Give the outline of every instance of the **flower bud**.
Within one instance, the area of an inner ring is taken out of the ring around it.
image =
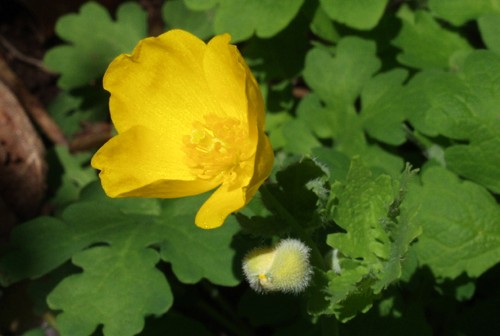
[[[273,248],[258,248],[253,250],[246,255],[243,261],[243,270],[251,288],[258,292],[268,292],[275,291],[299,293],[303,291],[308,285],[311,279],[312,273],[312,269],[309,260],[310,248],[297,239],[285,239],[280,242]]]

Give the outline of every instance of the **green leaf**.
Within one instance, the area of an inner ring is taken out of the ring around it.
[[[318,48],[314,48],[307,54],[305,64],[304,73],[304,78],[310,88],[314,90],[324,102],[333,106],[337,106],[345,103],[352,104],[360,93],[364,84],[380,67],[380,62],[376,56],[376,47],[374,42],[363,40],[357,37],[346,37],[339,42],[336,48],[335,57],[333,57],[325,50]]]
[[[483,41],[488,48],[500,55],[500,13],[491,13],[481,16],[478,20],[479,30],[480,30]]]
[[[333,137],[338,134],[336,125],[335,114],[324,105],[316,93],[312,92],[303,98],[299,103],[297,110],[297,118],[307,125],[308,128],[319,138],[325,139]],[[288,140],[293,142],[293,136]]]
[[[319,142],[309,130],[308,126],[302,121],[298,119],[296,119],[284,124],[281,131],[285,140],[286,144],[284,148],[287,152],[297,154],[309,154],[313,148],[320,146]]]
[[[402,82],[406,74],[400,70],[371,79],[380,67],[380,62],[376,56],[375,43],[355,37],[348,37],[340,40],[334,58],[325,50],[317,47],[311,50],[306,57],[304,76],[307,83],[314,91],[303,99],[297,108],[297,118],[300,122],[300,132],[295,129],[289,135],[285,149],[310,153],[314,145],[312,136],[307,134],[305,126],[320,139],[333,138],[335,149],[351,157],[359,155],[371,166],[396,176],[403,167],[403,161],[398,157],[385,151],[375,144],[369,145],[362,128],[366,127],[373,134],[384,141],[393,144],[398,144],[404,141],[405,136],[401,126],[405,110],[385,110],[391,103],[399,107],[399,100],[393,101],[393,96],[400,91]],[[354,104],[362,92],[367,110],[361,117],[356,111]],[[370,114],[384,114],[377,118],[377,122],[371,122]],[[300,139],[308,139],[308,141],[299,141],[299,136],[291,137],[294,132],[301,135]],[[378,87],[383,83],[389,86],[382,88]],[[389,121],[390,128],[386,126]]]
[[[267,38],[274,36],[288,25],[297,14],[304,1],[305,0],[289,0],[285,2],[269,0],[256,0],[252,1],[240,0],[219,0],[219,5],[215,17],[215,32],[218,34],[229,32],[232,36],[232,41],[237,42],[245,40],[249,38],[255,33],[258,37]]]
[[[97,174],[95,170],[87,165],[91,158],[91,154],[85,152],[73,154],[70,153],[67,147],[57,146],[53,149],[57,159],[62,167],[62,171],[60,185],[51,200],[52,204],[59,207],[63,207],[76,200],[77,200],[80,192],[86,185],[97,179]]]
[[[104,200],[95,189],[95,185],[87,187],[82,194],[83,200],[66,208],[61,219],[50,217],[40,217],[17,227],[12,234],[13,247],[0,260],[1,283],[5,285],[27,278],[37,278],[53,270],[72,258],[74,263],[84,269],[83,273],[68,277],[49,295],[49,302],[54,309],[62,309],[60,327],[70,335],[88,335],[99,324],[104,324],[105,335],[132,335],[138,333],[143,326],[142,320],[146,314],[160,314],[166,311],[173,301],[166,280],[160,271],[154,267],[161,257],[171,262],[174,272],[183,282],[194,283],[204,277],[217,284],[234,285],[239,282],[234,269],[233,260],[235,253],[231,238],[238,229],[231,219],[219,230],[205,231],[194,226],[195,211],[207,195],[167,202],[159,215],[158,207],[153,206],[158,200],[110,199]],[[160,254],[149,246],[160,246]]]
[[[493,12],[500,13],[500,1],[496,0],[429,0],[428,6],[435,15],[457,26],[459,26],[470,20],[478,18],[484,14]]]
[[[45,55],[44,62],[48,68],[61,74],[58,84],[60,88],[71,89],[88,85],[103,75],[109,63],[117,56],[122,53],[130,53],[139,40],[147,35],[146,12],[136,3],[126,3],[120,6],[116,14],[116,22],[113,21],[104,7],[94,2],[88,2],[81,7],[79,14],[69,14],[60,18],[56,25],[56,31],[59,36],[71,44],[53,47]]]
[[[435,20],[430,13],[423,11],[417,11],[413,12],[406,6],[402,6],[397,15],[401,19],[403,26],[398,36],[391,42],[404,51],[398,55],[398,61],[403,64],[420,69],[441,68],[447,68],[450,62],[450,58],[455,52],[459,51],[470,50],[471,48],[467,41],[455,33],[442,28]]]
[[[483,187],[468,181],[461,181],[452,173],[441,167],[436,166],[428,169],[422,173],[422,185],[416,186],[408,194],[408,203],[420,204],[420,210],[416,216],[415,220],[423,224],[423,233],[415,246],[421,263],[430,267],[435,276],[455,278],[465,271],[471,277],[478,276],[500,261],[500,208],[493,197]]]
[[[349,0],[320,0],[321,5],[327,14],[333,19],[350,27],[362,30],[369,30],[376,26],[383,14],[388,1],[389,0],[359,0],[355,1]]]
[[[171,263],[174,273],[180,281],[190,284],[195,283],[205,278],[216,284],[228,286],[233,286],[239,284],[239,265],[237,266],[238,272],[234,269],[233,260],[235,253],[232,243],[232,238],[239,230],[234,217],[230,217],[222,227],[212,230],[205,230],[195,226],[193,209],[198,209],[205,200],[207,195],[170,200],[166,203],[162,213],[158,219],[158,223],[161,227],[163,236],[168,238],[161,245],[161,258]]]
[[[321,6],[319,6],[316,11],[312,20],[310,24],[310,28],[313,33],[323,39],[330,42],[337,42],[340,38],[339,34],[335,28],[333,23],[325,12]]]
[[[333,272],[329,272],[332,277],[326,293],[331,297],[331,301],[333,303],[333,311],[335,315],[340,321],[344,323],[353,318],[360,312],[366,313],[372,306],[372,303],[377,297],[370,288],[373,280],[366,277],[368,272],[363,268],[357,268],[353,270],[347,270],[340,276],[336,276]]]
[[[370,79],[366,84],[361,95],[362,108],[361,115],[363,126],[367,133],[372,137],[382,142],[393,145],[400,145],[406,141],[406,134],[402,126],[402,122],[406,119],[406,111],[400,107],[402,90],[402,85],[408,74],[405,70],[396,68],[386,73],[380,74]]]
[[[354,159],[351,165],[347,179],[344,185],[337,184],[332,191],[339,200],[339,204],[334,210],[334,219],[337,225],[344,229],[347,233],[338,233],[329,235],[327,241],[330,246],[340,250],[343,254],[352,258],[362,258],[373,267],[380,263],[380,259],[384,260],[388,259],[390,246],[389,235],[384,229],[382,221],[388,213],[388,207],[395,198],[390,176],[382,175],[375,179],[367,168],[362,165],[359,159]]]
[[[266,82],[269,81],[282,81],[286,79],[290,80],[296,78],[301,72],[303,67],[305,55],[310,47],[310,43],[306,37],[309,32],[309,19],[304,15],[299,15],[291,21],[287,27],[278,33],[271,39],[254,37],[247,41],[242,47],[242,53],[245,57],[250,65],[253,71],[262,74],[262,81]],[[271,88],[278,86],[274,84]],[[297,38],[301,36],[305,38]]]
[[[407,205],[405,198],[408,183],[413,174],[408,166],[398,181],[387,175],[373,176],[369,169],[364,166],[359,159],[353,159],[346,181],[342,183],[336,182],[332,188],[333,216],[334,221],[344,232],[328,234],[327,242],[336,252],[332,256],[339,259],[340,268],[327,273],[329,280],[327,291],[327,298],[331,304],[325,312],[335,314],[342,322],[352,318],[360,311],[367,311],[380,292],[402,276],[402,260],[412,242],[421,232],[420,224],[414,218],[417,207],[412,204]]]
[[[79,199],[82,202],[99,202],[99,204],[107,204],[120,210],[125,214],[157,216],[161,214],[162,208],[158,199],[150,198],[118,198],[114,199],[107,196],[101,186],[101,181],[96,181],[89,184],[81,191]]]
[[[287,112],[283,111],[278,113],[266,113],[266,131],[268,132],[272,147],[276,150],[281,148],[285,145],[286,141],[283,134],[282,130],[282,126],[294,118]]]
[[[166,279],[154,266],[160,259],[157,252],[147,247],[162,238],[161,233],[148,217],[125,214],[109,204],[97,202],[83,202],[68,207],[63,213],[62,219],[47,217],[41,217],[20,226],[13,232],[12,239],[16,248],[7,253],[0,262],[0,270],[4,277],[3,283],[11,283],[27,277],[35,278],[47,273],[73,257],[73,262],[84,269],[83,273],[70,276],[63,280],[48,297],[51,308],[64,310],[57,323],[64,334],[75,335],[88,335],[100,324],[104,324],[105,335],[132,335],[138,333],[143,327],[142,320],[146,314],[160,314],[166,311],[173,301]],[[93,244],[109,244],[109,246],[89,247]]]
[[[109,116],[108,107],[108,97],[101,88],[95,92],[86,92],[79,95],[65,91],[58,94],[51,102],[47,109],[49,113],[54,119],[64,133],[67,138],[71,138],[82,128],[82,124],[91,122],[104,121]]]
[[[309,188],[307,188],[307,184],[312,181],[321,181],[326,173],[323,167],[313,160],[306,158],[299,162],[295,162],[277,173],[276,178],[278,183],[269,185],[262,189],[262,200],[269,210],[279,218],[284,217],[283,209],[277,208],[276,199],[281,205],[285,205],[288,213],[293,217],[295,221],[304,225],[310,224],[316,226],[320,224],[316,222],[315,212],[318,210],[318,195]],[[285,217],[285,222],[289,219]]]
[[[200,11],[209,9],[213,7],[217,4],[218,0],[183,0],[187,8],[188,8],[195,11]]]
[[[498,150],[500,143],[500,122],[497,108],[500,103],[500,87],[496,78],[496,74],[500,69],[500,56],[488,51],[474,51],[465,60],[462,68],[457,73],[423,72],[412,80],[402,100],[407,102],[402,108],[407,109],[413,126],[419,131],[430,136],[442,135],[456,141],[444,149],[444,157],[447,167],[451,170],[474,181],[482,184],[494,192],[500,192],[500,164],[500,154]]]
[[[206,39],[214,35],[214,14],[215,10],[195,11],[188,8],[183,0],[172,0],[164,3],[162,7],[162,16],[167,30],[177,28],[185,30],[190,32],[202,39]]]
[[[63,311],[57,318],[58,330],[64,335],[86,336],[91,334],[99,324],[104,324],[103,334],[121,336],[138,334],[144,327],[144,315],[158,315],[167,311],[173,302],[172,294],[163,274],[153,266],[159,261],[158,253],[150,249],[138,249],[134,244],[134,238],[118,244],[91,248],[73,256],[73,263],[83,268],[83,273],[65,278],[47,298],[50,308]]]
[[[350,163],[350,159],[345,155],[341,153],[330,148],[324,147],[318,147],[313,149],[312,153],[315,159],[322,165],[326,166],[330,173],[330,182],[341,181],[345,181],[349,169]]]

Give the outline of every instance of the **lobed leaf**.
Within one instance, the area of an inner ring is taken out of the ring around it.
[[[289,0],[285,2],[269,0],[256,0],[252,1],[240,0],[219,0],[219,5],[215,17],[214,27],[217,34],[228,32],[232,35],[232,42],[237,42],[245,40],[249,38],[254,34],[262,38],[268,38],[273,36],[285,28],[297,14],[305,0]]]
[[[413,204],[407,205],[405,199],[408,183],[413,173],[407,168],[397,181],[386,175],[373,176],[369,169],[364,166],[359,159],[353,159],[345,183],[335,183],[332,190],[332,199],[336,205],[333,209],[333,220],[344,232],[328,234],[327,243],[339,253],[340,264],[340,268],[327,272],[328,284],[326,300],[330,302],[328,308],[321,313],[335,314],[337,318],[344,322],[352,318],[360,311],[367,311],[380,292],[402,276],[402,260],[414,239],[421,233],[420,224],[414,218],[417,206]]]
[[[457,26],[459,26],[470,20],[476,19],[484,14],[493,12],[500,13],[500,1],[496,0],[429,0],[429,9],[437,16]]]
[[[357,37],[344,37],[338,44],[336,48],[335,57],[330,56],[327,51],[319,48],[314,48],[307,54],[305,63],[304,74],[304,78],[309,87],[317,93],[322,100],[334,106],[344,103],[353,103],[356,98],[360,93],[364,84],[380,67],[380,62],[375,55],[376,51],[375,43],[361,39]]]
[[[88,166],[88,162],[90,161],[90,154],[85,152],[74,154],[70,153],[67,147],[57,146],[54,149],[55,156],[62,169],[60,176],[61,179],[60,184],[52,198],[51,203],[56,206],[63,207],[77,200],[82,189],[89,184],[97,179],[97,175],[95,170]]]
[[[406,141],[406,134],[402,126],[403,121],[407,118],[405,109],[400,107],[402,103],[401,96],[403,89],[402,85],[408,75],[407,71],[397,68],[386,73],[380,74],[370,79],[364,87],[361,96],[362,108],[361,115],[363,126],[367,133],[372,137],[382,142],[393,145],[400,145]]]
[[[297,122],[292,123],[293,127],[289,137],[285,137],[286,142],[285,149],[295,153],[299,151],[310,153],[317,144],[310,133],[321,139],[333,139],[334,149],[351,157],[359,154],[371,166],[397,176],[403,165],[401,158],[387,152],[376,144],[369,144],[364,133],[365,127],[370,134],[390,144],[400,144],[405,138],[401,124],[405,118],[406,110],[392,110],[387,108],[388,105],[399,106],[399,98],[393,99],[401,89],[401,83],[406,75],[402,70],[371,79],[381,66],[380,60],[376,56],[375,43],[355,37],[345,37],[338,43],[335,55],[331,56],[326,50],[318,47],[314,48],[307,54],[304,72],[304,78],[313,91],[301,101],[297,109]],[[365,111],[361,111],[361,115],[357,113],[355,104],[360,95]],[[382,82],[388,85],[384,90],[378,91]],[[373,121],[372,115],[377,115],[377,121]]]
[[[442,68],[446,68],[449,66],[450,58],[456,51],[466,51],[472,49],[468,42],[457,34],[441,27],[431,14],[425,11],[418,11],[412,12],[407,6],[403,6],[398,13],[398,17],[401,19],[403,26],[398,36],[391,42],[403,51],[396,57],[400,63],[419,69]]]
[[[500,55],[500,13],[489,13],[482,16],[477,20],[479,28],[483,41],[488,48]]]
[[[203,11],[198,11],[192,10],[187,6],[188,2],[181,0],[172,0],[164,3],[161,10],[163,19],[166,25],[166,30],[176,28],[188,31],[202,39],[206,39],[214,35],[214,17],[215,9],[207,9]],[[198,8],[197,3],[193,7]]]
[[[464,61],[462,68],[456,74],[432,71],[426,71],[419,74],[412,80],[402,95],[403,104],[399,107],[407,110],[411,123],[419,132],[432,137],[442,135],[451,139],[455,140],[443,149],[443,159],[449,169],[461,175],[485,186],[494,192],[500,192],[500,165],[500,155],[497,149],[500,145],[500,122],[498,118],[497,106],[500,102],[500,90],[497,75],[500,70],[500,56],[488,51],[473,51]]]
[[[346,0],[320,0],[321,5],[330,18],[353,28],[364,30],[369,30],[376,26],[383,14],[388,1],[389,0],[360,0],[356,1]]]
[[[146,12],[136,3],[126,3],[120,6],[116,14],[116,21],[113,22],[106,9],[97,3],[89,2],[81,6],[79,14],[69,14],[60,18],[56,25],[56,31],[59,36],[70,44],[61,46],[57,46],[49,50],[44,57],[44,62],[48,68],[61,74],[58,83],[59,87],[65,89],[72,89],[87,85],[102,76],[111,60],[122,53],[130,53],[139,40],[147,35]],[[90,26],[93,32],[89,34]]]
[[[57,318],[58,328],[62,335],[86,336],[91,334],[99,324],[103,324],[103,334],[121,336],[138,334],[144,328],[144,315],[159,315],[167,311],[173,303],[172,293],[164,275],[154,267],[159,260],[158,253],[151,249],[137,249],[130,238],[116,245],[95,247],[73,255],[73,263],[83,268],[83,273],[70,276],[64,279],[47,298],[50,308],[63,311]]]
[[[12,237],[14,247],[0,259],[0,270],[2,284],[7,285],[26,278],[36,278],[48,273],[72,258],[74,264],[83,268],[83,272],[66,277],[52,292],[48,298],[51,308],[63,311],[58,318],[58,325],[64,335],[88,335],[100,324],[104,325],[104,335],[135,335],[142,329],[144,316],[152,314],[157,315],[164,313],[172,303],[172,295],[165,277],[155,266],[161,257],[171,262],[174,272],[182,282],[194,283],[204,278],[221,285],[236,285],[239,281],[233,266],[234,250],[231,239],[238,229],[230,223],[220,230],[206,231],[194,226],[194,206],[201,204],[206,195],[167,202],[162,209],[156,199],[110,199],[105,197],[95,183],[84,190],[81,201],[67,207],[62,214],[62,218],[40,217],[24,224],[14,230]],[[151,246],[160,246],[160,252],[155,251]]]
[[[465,272],[472,277],[478,276],[500,261],[500,208],[493,197],[482,187],[470,181],[461,181],[452,173],[444,168],[436,166],[429,168],[422,173],[422,185],[416,186],[408,194],[408,203],[413,204],[420,204],[421,211],[416,215],[415,220],[423,224],[423,233],[415,246],[420,262],[430,267],[435,276],[454,278]]]
[[[239,230],[234,217],[230,217],[223,226],[215,230],[203,230],[194,225],[193,209],[198,209],[205,200],[206,195],[199,197],[193,197],[182,199],[169,200],[166,206],[157,220],[158,225],[161,229],[162,236],[166,238],[160,245],[160,253],[163,260],[171,263],[174,273],[181,282],[192,284],[198,282],[204,277],[215,284],[229,286],[237,285],[240,281],[241,275],[239,265],[233,265],[233,260],[235,253],[232,243],[232,238]]]

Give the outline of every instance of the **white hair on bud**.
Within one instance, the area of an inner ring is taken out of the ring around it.
[[[299,240],[295,239],[284,239],[277,244],[274,248],[261,248],[255,249],[246,255],[243,261],[243,271],[251,288],[259,292],[266,292],[279,291],[287,293],[299,293],[305,290],[309,284],[311,280],[313,272],[309,260],[310,252],[310,248]]]

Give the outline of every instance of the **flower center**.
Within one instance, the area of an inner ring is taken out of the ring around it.
[[[194,122],[193,127],[190,134],[184,136],[183,140],[185,148],[187,163],[195,175],[201,179],[211,179],[218,177],[227,180],[234,180],[239,171],[241,163],[244,159],[243,154],[245,151],[245,143],[248,143],[248,131],[241,126],[239,121],[233,118],[223,118],[213,115],[205,116],[205,122]]]

